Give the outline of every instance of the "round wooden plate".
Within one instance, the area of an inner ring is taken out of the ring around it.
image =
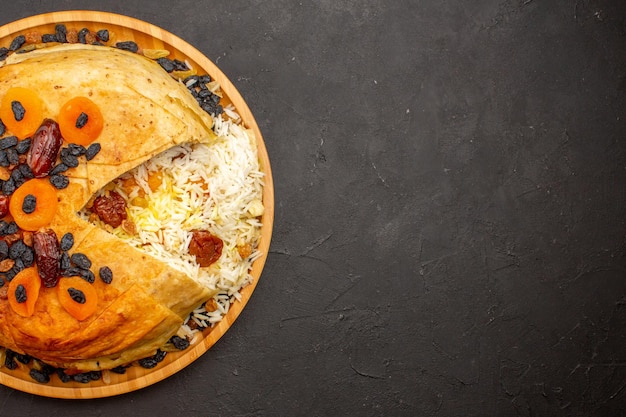
[[[54,376],[48,384],[39,384],[30,377],[26,368],[12,371],[0,367],[0,383],[18,390],[33,394],[50,397],[72,399],[86,399],[112,396],[137,390],[160,381],[174,374],[190,364],[209,349],[228,330],[245,306],[252,294],[260,276],[268,253],[273,226],[274,204],[273,185],[269,159],[259,128],[248,106],[234,86],[216,65],[195,48],[173,34],[151,24],[129,17],[110,13],[91,11],[63,11],[29,17],[0,27],[0,46],[8,47],[15,36],[37,30],[40,34],[53,33],[56,24],[63,23],[69,28],[81,29],[85,27],[95,32],[101,29],[108,29],[113,35],[116,41],[134,41],[143,49],[165,49],[170,51],[170,58],[188,61],[200,73],[206,73],[219,82],[225,95],[224,100],[233,104],[242,119],[245,126],[253,130],[257,139],[259,157],[265,176],[265,185],[263,195],[265,210],[262,220],[263,224],[259,249],[263,255],[254,262],[251,273],[254,279],[252,283],[241,290],[241,300],[232,304],[226,316],[213,328],[204,332],[203,337],[184,351],[168,353],[164,361],[151,371],[137,366],[131,366],[123,376],[109,372],[110,380],[105,382],[103,379],[85,384],[76,382],[64,383]]]

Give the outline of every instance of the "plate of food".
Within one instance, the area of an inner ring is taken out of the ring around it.
[[[174,35],[149,23],[117,14],[89,11],[66,11],[33,16],[0,27],[0,273],[0,383],[28,393],[57,398],[99,398],[126,393],[154,384],[180,371],[210,349],[231,326],[249,300],[260,277],[269,249],[273,224],[273,185],[269,158],[258,126],[244,99],[217,66],[194,47]]]

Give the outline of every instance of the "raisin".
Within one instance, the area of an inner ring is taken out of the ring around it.
[[[81,373],[73,375],[72,379],[77,382],[86,384],[92,381],[91,376],[87,373]]]
[[[72,234],[73,233],[68,233],[64,234],[60,241],[60,249],[63,251],[68,251],[74,244],[74,238]]]
[[[15,136],[7,136],[7,137],[0,139],[0,149],[4,150],[12,147],[17,145],[18,143],[18,138]]]
[[[60,368],[59,367],[56,371],[57,375],[62,382],[67,383],[71,381],[72,379],[72,377],[70,375],[66,374],[64,369]]]
[[[120,365],[120,366],[115,367],[110,370],[112,372],[118,374],[125,374],[126,372],[127,367],[125,366]]]
[[[18,365],[15,359],[15,352],[9,349],[6,349],[5,354],[5,364],[4,364],[7,368],[11,370],[15,370],[18,366]]]
[[[18,240],[12,244],[9,250],[9,258],[14,260],[19,258],[23,254],[27,247],[23,241],[24,240]]]
[[[2,121],[0,119],[0,136],[4,135],[6,131],[6,127]]]
[[[15,51],[22,47],[26,41],[26,39],[24,35],[19,35],[13,39],[9,47],[10,52],[11,51]]]
[[[24,199],[22,205],[22,211],[27,214],[31,214],[32,213],[36,210],[37,200],[35,196],[31,194],[28,194]],[[13,171],[16,172],[20,172],[18,171]]]
[[[2,218],[6,216],[9,212],[9,202],[10,200],[8,196],[4,195],[0,195],[0,218]]]
[[[4,230],[8,236],[16,233],[19,231],[19,228],[15,222],[16,221],[12,221],[10,222],[9,222]]]
[[[20,272],[24,269],[25,269],[25,265],[22,259],[21,258],[17,258],[14,262],[14,264],[11,270],[16,274]]]
[[[7,159],[11,165],[15,165],[19,164],[20,160],[19,159],[19,155],[15,149],[16,148],[10,148],[6,150]]]
[[[47,383],[51,380],[50,379],[49,375],[34,368],[30,370],[29,374],[31,378],[37,382],[42,383]]]
[[[78,275],[79,276],[88,282],[92,284],[95,282],[95,274],[90,270],[83,269],[79,268]]]
[[[87,43],[86,38],[89,33],[89,29],[86,28],[82,28],[78,33],[78,41],[83,44],[85,44]]]
[[[15,298],[18,303],[23,303],[27,301],[27,297],[26,288],[21,284],[20,284],[16,287],[15,292]]]
[[[101,40],[99,41],[108,42],[109,40],[109,32],[107,29],[103,29],[96,32],[97,39]]]
[[[170,340],[170,342],[174,345],[176,349],[183,350],[187,349],[190,345],[190,343],[186,338],[182,338],[176,335],[174,335]]]
[[[100,371],[89,371],[88,374],[89,376],[92,381],[96,381],[100,379],[102,375],[102,372]]]
[[[11,110],[12,108],[13,115],[16,121],[22,121],[25,115],[25,111],[26,111],[21,102],[17,100],[15,100],[11,102]]]
[[[155,367],[158,365],[158,361],[153,357],[147,357],[149,358],[144,358],[139,360],[138,362],[140,366],[146,369],[150,369]]]
[[[72,300],[80,304],[85,304],[86,300],[84,293],[80,290],[71,287],[67,290]]]
[[[49,175],[52,176],[62,173],[68,170],[70,168],[69,167],[62,163],[58,163],[49,173]]]
[[[17,361],[21,363],[26,365],[30,363],[32,361],[32,357],[30,355],[26,354],[22,354],[16,353],[15,357]]]
[[[74,168],[78,166],[79,164],[77,156],[73,155],[69,148],[63,148],[60,152],[60,158],[62,162],[63,163],[70,168]]]
[[[0,276],[0,288],[2,288],[4,286],[5,282],[4,277],[2,276]]]
[[[51,175],[49,182],[57,189],[66,189],[69,184],[69,179],[64,175],[61,174]]]
[[[25,139],[20,141],[16,143],[15,148],[19,155],[27,153],[30,148],[31,142],[31,138],[27,138]]]
[[[78,117],[75,124],[75,127],[80,129],[86,125],[88,121],[88,116],[86,113],[82,112],[81,113]]]
[[[26,180],[19,169],[14,169],[11,173],[10,177],[13,181],[16,188],[19,188]]]
[[[29,267],[33,265],[34,263],[34,253],[33,249],[27,246],[25,251],[24,251],[19,259],[22,261],[25,267]]]
[[[5,47],[0,47],[0,61],[5,61],[9,53],[9,50]]]
[[[107,195],[103,195],[96,198],[93,205],[93,212],[104,222],[113,227],[117,227],[121,225],[123,221],[127,218],[125,201],[121,195],[114,191],[110,191],[108,197]]]
[[[63,252],[60,259],[59,264],[60,270],[63,271],[67,270],[67,269],[71,268],[71,262],[69,256],[67,252]]]
[[[101,280],[107,284],[111,283],[113,278],[113,274],[111,270],[108,266],[104,266],[99,269],[99,276]]]
[[[60,43],[66,43],[67,41],[67,30],[65,25],[61,24],[57,24],[55,27],[55,31],[56,41]]]
[[[56,160],[63,141],[58,124],[54,121],[46,118],[33,137],[30,150],[28,154],[27,161],[35,177],[40,178],[47,176],[53,167]]]
[[[26,164],[21,164],[17,166],[17,168],[22,176],[23,178],[30,179],[34,178],[34,175],[30,167]]]
[[[116,48],[132,52],[137,52],[138,50],[138,46],[135,42],[131,41],[125,41],[123,42],[117,42],[115,46],[116,46]]]
[[[79,156],[83,155],[86,153],[86,149],[83,145],[75,144],[71,143],[73,144],[69,144],[67,148],[70,154],[78,157]]]
[[[69,266],[71,267],[65,268],[64,267],[61,271],[62,276],[67,277],[80,276],[81,270],[80,268]]]
[[[8,167],[10,164],[7,153],[5,150],[0,150],[0,166],[4,167]]]
[[[175,70],[175,66],[172,60],[171,60],[167,58],[163,57],[157,59],[157,63],[167,72],[170,73]]]
[[[55,232],[51,230],[39,231],[33,234],[33,247],[35,254],[35,259],[43,284],[48,288],[52,288],[58,283],[59,277],[59,261],[61,257],[61,253]]]
[[[87,256],[81,253],[73,253],[70,258],[72,262],[76,266],[83,269],[89,269],[91,266],[91,262]]]
[[[43,34],[42,37],[42,42],[44,43],[57,42],[57,39],[55,34]]]
[[[88,161],[92,159],[99,153],[101,149],[101,145],[98,143],[93,143],[86,149],[85,156]]]
[[[2,240],[0,240],[0,260],[3,260],[7,258],[8,256],[9,251],[9,247],[6,241]]]

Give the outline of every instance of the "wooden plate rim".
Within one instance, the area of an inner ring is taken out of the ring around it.
[[[241,313],[255,289],[266,261],[269,250],[274,220],[274,188],[269,157],[259,128],[247,104],[234,85],[216,65],[197,49],[179,37],[161,28],[147,22],[131,17],[114,13],[88,10],[70,10],[34,15],[0,26],[0,39],[15,36],[26,31],[52,24],[82,22],[101,25],[103,29],[110,25],[117,26],[155,38],[174,48],[179,53],[192,60],[205,72],[220,83],[223,91],[232,102],[240,115],[245,126],[256,134],[259,158],[265,175],[265,184],[263,192],[265,211],[262,219],[263,225],[259,248],[262,252],[262,256],[254,262],[251,273],[253,282],[241,290],[241,300],[232,304],[226,316],[209,332],[205,332],[201,340],[186,350],[179,353],[169,353],[163,363],[152,370],[141,370],[144,374],[131,379],[107,385],[100,381],[88,384],[71,383],[59,385],[47,384],[40,384],[32,380],[20,378],[0,368],[0,384],[28,393],[47,397],[67,399],[86,399],[108,397],[123,394],[144,388],[160,381],[176,373],[193,362],[203,354],[222,337]]]

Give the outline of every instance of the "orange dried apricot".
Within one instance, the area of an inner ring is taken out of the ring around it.
[[[38,298],[41,285],[41,280],[37,271],[36,267],[31,267],[21,270],[10,282],[8,288],[8,298],[9,304],[13,311],[19,315],[25,317],[30,317],[34,312],[36,302]]]
[[[43,107],[43,102],[35,91],[21,87],[13,87],[8,90],[0,102],[0,118],[10,132],[21,139],[32,136],[40,126],[44,118]]]
[[[66,311],[77,320],[82,321],[88,318],[96,312],[98,303],[98,293],[94,286],[85,280],[79,277],[65,277],[60,279],[57,288],[59,302]]]
[[[86,97],[79,96],[71,99],[66,103],[61,108],[58,120],[62,135],[67,142],[78,144],[86,146],[95,140],[101,133],[104,124],[103,117],[98,106],[93,101]]]
[[[52,220],[56,213],[58,205],[57,192],[47,179],[32,179],[27,181],[17,189],[10,198],[9,207],[9,211],[17,225],[23,230],[32,231],[36,231],[42,227],[48,225]],[[26,206],[32,206],[34,196],[35,201],[32,209]]]

